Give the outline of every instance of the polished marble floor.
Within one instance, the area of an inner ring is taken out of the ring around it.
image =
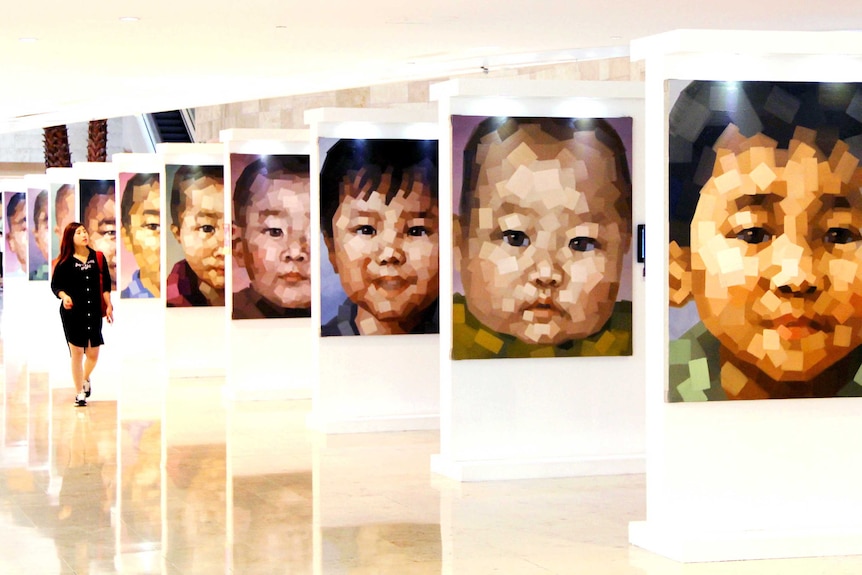
[[[218,378],[191,378],[141,384],[140,377],[121,377],[113,382],[100,381],[96,371],[92,401],[87,408],[72,407],[73,392],[66,376],[40,371],[6,345],[0,390],[0,575],[109,574],[353,574],[362,575],[489,574],[798,575],[862,573],[862,557],[761,561],[681,565],[627,544],[627,522],[644,518],[644,476],[528,480],[461,484],[430,474],[430,456],[439,450],[435,431],[322,436],[305,429],[309,401],[231,401],[223,391],[225,382]]]

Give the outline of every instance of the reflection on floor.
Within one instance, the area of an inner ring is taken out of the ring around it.
[[[862,557],[681,565],[627,545],[627,523],[644,517],[644,477],[630,476],[458,484],[430,474],[429,457],[438,450],[437,433],[423,432],[321,436],[305,430],[309,401],[226,402],[221,379],[188,379],[150,384],[155,392],[140,393],[136,378],[118,382],[110,395],[94,376],[94,395],[88,408],[74,408],[68,380],[32,369],[18,356],[4,358],[0,413],[0,575],[93,574],[379,574],[581,574],[855,574],[862,573]],[[117,400],[100,400],[100,389]]]

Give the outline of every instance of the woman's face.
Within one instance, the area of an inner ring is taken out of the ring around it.
[[[75,231],[73,238],[73,243],[76,248],[82,247],[87,248],[89,241],[89,234],[84,226],[79,226]]]

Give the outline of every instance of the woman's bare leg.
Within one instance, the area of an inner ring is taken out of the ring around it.
[[[88,380],[98,360],[100,346],[91,346],[86,349],[86,356],[84,361],[83,374],[83,381]]]
[[[68,343],[71,355],[71,370],[76,393],[81,393],[83,388],[84,374],[83,360],[85,353],[85,349]]]

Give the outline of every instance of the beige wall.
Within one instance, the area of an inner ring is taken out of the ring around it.
[[[196,140],[200,142],[218,141],[220,130],[233,128],[248,129],[305,128],[303,116],[306,109],[325,107],[395,107],[426,106],[428,102],[429,85],[450,78],[439,78],[430,80],[410,81],[328,92],[241,102],[196,108]],[[626,57],[612,59],[581,61],[562,64],[528,67],[465,75],[460,77],[488,77],[501,78],[510,77],[551,80],[620,81],[642,81],[644,77],[643,62],[632,62]]]

